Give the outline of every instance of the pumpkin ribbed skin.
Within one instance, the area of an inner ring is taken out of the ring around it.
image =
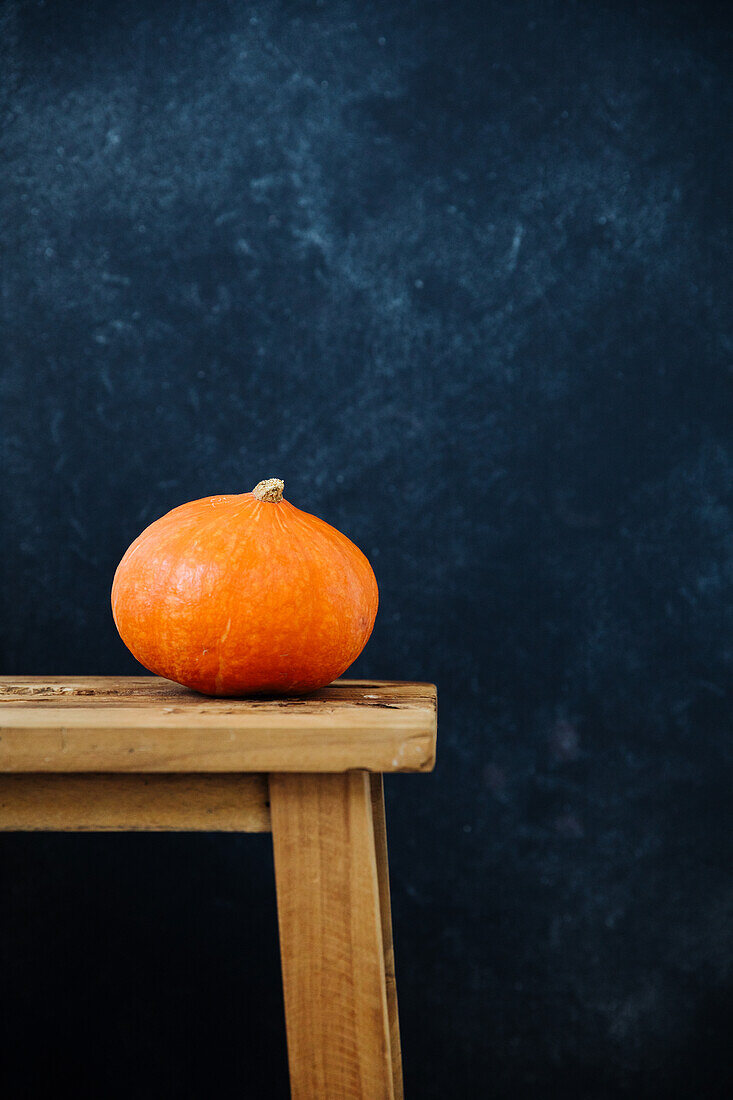
[[[371,634],[378,606],[378,588],[367,558],[348,538],[323,521],[298,509],[285,500],[259,499],[252,493],[210,497],[182,505],[151,524],[130,546],[116,570],[112,590],[112,611],[119,635],[139,662],[153,672],[210,695],[290,694],[306,692],[328,684],[344,672],[359,655]]]

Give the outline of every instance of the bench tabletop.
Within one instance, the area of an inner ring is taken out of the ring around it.
[[[340,680],[305,697],[237,699],[205,697],[159,676],[81,677],[0,676],[0,772],[169,772],[174,773],[231,772],[341,772],[358,768],[377,772],[430,771],[434,765],[436,738],[436,689],[432,684],[395,681]]]

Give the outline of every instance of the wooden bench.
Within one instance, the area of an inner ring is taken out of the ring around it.
[[[0,677],[0,828],[4,830],[139,830],[272,831],[291,1087],[294,1100],[399,1100],[403,1093],[389,893],[382,773],[432,770],[436,743],[436,690],[429,684],[343,680],[302,699],[211,699],[158,677]]]

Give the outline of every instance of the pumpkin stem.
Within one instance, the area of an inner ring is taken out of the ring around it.
[[[280,502],[283,498],[284,482],[280,479],[272,478],[259,482],[252,491],[253,495],[261,502]]]

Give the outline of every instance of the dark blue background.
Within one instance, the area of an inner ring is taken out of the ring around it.
[[[3,3],[1,84],[3,96],[2,673],[123,673],[137,670],[115,633],[108,606],[112,573],[128,542],[165,510],[201,495],[247,491],[262,477],[283,476],[290,501],[344,529],[372,558],[383,600],[373,639],[354,670],[369,676],[434,679],[440,690],[440,753],[434,776],[393,778],[388,787],[395,932],[408,1097],[713,1096],[726,1085],[726,1011],[731,1012],[729,630],[731,456],[726,334],[729,100],[724,6],[665,3],[236,3]],[[98,1097],[285,1097],[287,1088],[269,839],[194,836],[6,836],[2,841],[3,1070],[13,1097],[57,1095],[63,1083]]]

